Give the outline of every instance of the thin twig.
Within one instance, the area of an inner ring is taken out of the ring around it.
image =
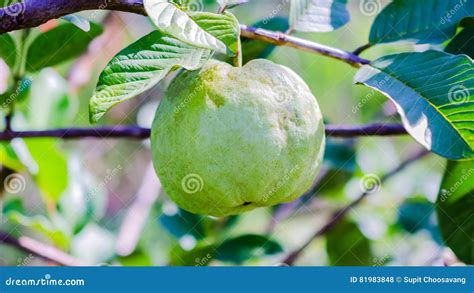
[[[10,132],[12,129],[12,125],[13,117],[15,109],[15,101],[11,101],[7,106],[8,110],[8,112],[5,117],[5,130],[6,132]],[[17,91],[18,89],[21,85],[21,79],[18,75],[14,74],[14,78],[13,76],[15,89]],[[26,40],[22,40],[22,45],[23,43]],[[24,33],[23,36],[24,38]]]
[[[0,242],[17,248],[18,249],[41,258],[47,261],[50,261],[63,266],[84,266],[89,265],[81,260],[75,258],[60,250],[56,248],[42,243],[38,241],[28,237],[22,235],[19,239],[13,237],[7,233],[0,231]]]
[[[333,125],[326,125],[326,133],[328,136],[346,138],[354,137],[359,136],[385,136],[402,135],[406,135],[407,133],[406,129],[400,124],[392,124],[376,123],[364,125],[355,126]]]
[[[373,46],[373,44],[367,44],[365,45],[364,45],[358,48],[353,51],[353,54],[358,56],[362,54],[363,52],[367,50]]]
[[[13,111],[10,111],[5,117],[5,132],[10,132],[12,128]]]
[[[105,139],[108,138],[147,139],[150,135],[150,129],[133,126],[114,126],[112,127],[84,128],[75,128],[57,129],[38,131],[10,131],[0,132],[0,140],[7,141],[16,138],[30,138],[53,137],[65,139],[97,138]]]
[[[359,67],[362,65],[369,64],[370,61],[359,57],[356,55],[346,51],[313,42],[303,39],[295,37],[282,33],[267,30],[259,28],[249,27],[241,24],[241,33],[244,37],[261,40],[278,46],[287,46],[309,52],[318,54],[336,59],[347,63],[355,67]]]
[[[10,7],[0,8],[0,34],[3,33],[26,28],[36,27],[52,19],[86,10],[114,10],[146,15],[142,0],[77,0],[73,1],[67,0],[25,0],[20,4],[12,4]],[[337,59],[356,67],[369,63],[370,61],[359,57],[349,52],[323,45],[303,39],[287,35],[282,33],[241,25],[242,36],[253,39],[258,39],[276,45],[283,46],[287,46]],[[12,9],[13,5],[23,5],[20,7],[22,14],[10,13],[9,10],[18,10],[18,7]]]
[[[350,203],[350,204],[334,213],[332,217],[329,220],[323,227],[318,229],[303,245],[294,251],[289,254],[282,262],[288,265],[293,265],[294,263],[299,257],[304,250],[317,238],[324,235],[336,226],[352,209],[360,204],[368,195],[373,193],[370,191],[365,191],[356,199]],[[384,175],[380,178],[380,184],[385,182],[403,170],[412,163],[424,157],[430,153],[424,150],[418,152],[411,156],[394,169],[390,171]]]
[[[111,126],[109,127],[85,128],[71,128],[44,130],[20,131],[12,131],[14,130],[0,132],[0,141],[8,141],[17,138],[31,138],[52,137],[64,139],[98,138],[103,139],[119,138],[136,139],[145,139],[150,137],[151,129],[135,126]],[[327,125],[326,132],[327,136],[347,138],[362,136],[378,136],[405,135],[407,133],[402,124],[372,124],[356,126],[349,126]]]

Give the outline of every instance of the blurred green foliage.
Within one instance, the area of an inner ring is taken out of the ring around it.
[[[74,256],[94,264],[146,266],[151,265],[274,265],[280,262],[284,255],[300,247],[334,212],[361,195],[361,182],[365,174],[385,174],[419,147],[410,137],[368,137],[355,140],[328,139],[321,178],[297,204],[285,204],[272,209],[260,209],[234,217],[220,219],[190,214],[170,203],[163,191],[151,207],[133,252],[127,255],[117,254],[119,236],[127,210],[134,204],[150,159],[148,142],[104,140],[67,142],[55,139],[16,139],[13,143],[0,143],[1,178],[5,181],[12,174],[21,176],[19,188],[13,189],[5,183],[0,198],[1,221],[0,229],[16,237],[26,235],[57,246]],[[450,252],[444,247],[448,244],[460,260],[469,263],[473,262],[467,236],[472,235],[472,220],[465,231],[456,229],[472,215],[472,178],[468,179],[445,201],[439,187],[445,168],[445,160],[431,155],[384,184],[360,206],[351,210],[346,220],[338,223],[326,236],[311,242],[296,265],[444,265],[443,257]],[[122,14],[107,17],[107,11],[81,12],[80,16],[91,21],[91,30],[86,32],[72,23],[61,20],[57,26],[45,32],[37,28],[24,32],[0,35],[0,56],[11,69],[0,68],[0,101],[3,106],[2,117],[12,110],[9,100],[15,96],[13,127],[18,130],[33,130],[88,125],[87,105],[101,71],[114,54],[154,29],[145,18]],[[400,123],[395,107],[382,94],[365,87],[352,85],[356,69],[332,59],[286,47],[276,47],[262,42],[243,38],[242,42],[244,62],[257,58],[266,58],[289,67],[300,74],[317,98],[326,120],[339,124],[361,124],[371,122]],[[356,1],[346,4],[353,20],[345,26],[329,33],[310,33],[294,32],[295,36],[350,51],[367,43],[375,15],[365,15]],[[149,128],[157,104],[172,76],[149,91],[113,109],[104,120],[104,124],[136,124]],[[232,10],[241,23],[283,32],[288,29],[288,5],[275,6],[275,1],[263,0],[240,5]],[[391,53],[405,51],[417,51],[427,48],[405,44],[388,44],[375,47],[363,53],[364,57],[372,60]],[[472,39],[472,29],[464,27],[448,45],[447,52],[471,54],[472,46],[463,44]],[[451,190],[465,170],[472,170],[468,163],[450,163],[441,190]],[[15,265],[28,255],[0,244],[0,260],[2,264]],[[216,1],[204,1],[204,10],[213,12],[217,11]],[[77,57],[86,52],[94,39],[96,48],[82,60]],[[35,258],[26,265],[45,265],[43,261]],[[106,39],[99,39],[103,30]]]

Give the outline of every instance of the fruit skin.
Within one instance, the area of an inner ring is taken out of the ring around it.
[[[318,173],[324,152],[325,137],[322,115],[316,100],[303,80],[290,69],[267,60],[252,60],[243,67],[236,67],[214,60],[207,62],[200,70],[181,73],[171,84],[157,111],[152,130],[151,140],[154,166],[166,193],[182,208],[193,213],[215,216],[224,216],[236,214],[256,208],[291,201],[303,194],[311,185]]]

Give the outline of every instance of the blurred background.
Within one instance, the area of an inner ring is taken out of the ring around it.
[[[410,136],[389,138],[329,139],[322,174],[311,190],[296,202],[270,208],[262,208],[231,218],[216,218],[194,215],[179,209],[163,192],[152,168],[149,141],[100,139],[85,139],[70,141],[51,139],[26,139],[3,143],[0,152],[3,180],[16,180],[14,188],[6,184],[0,196],[2,214],[0,230],[15,238],[26,236],[57,247],[88,264],[99,265],[184,265],[195,266],[218,265],[278,265],[286,255],[297,249],[327,222],[333,213],[366,192],[371,194],[330,232],[311,241],[294,264],[311,266],[344,265],[382,266],[389,265],[440,265],[455,263],[454,257],[441,241],[433,209],[446,161],[432,154],[410,166],[389,180],[381,182],[383,176],[421,148]],[[79,14],[102,27],[103,32],[89,44],[81,56],[61,65],[44,69],[23,80],[24,87],[17,94],[16,111],[12,125],[15,130],[24,130],[90,126],[88,119],[88,103],[101,71],[112,57],[126,46],[154,29],[148,18],[132,14],[103,11],[92,11]],[[244,40],[243,47],[244,60],[259,57],[290,67],[304,79],[318,100],[327,123],[351,125],[379,122],[400,122],[395,107],[382,95],[365,87],[352,85],[356,69],[336,60],[286,47],[275,48],[256,41]],[[299,37],[342,49],[352,51],[368,42],[369,31],[376,13],[362,7],[358,1],[349,1],[351,23],[331,33],[294,33]],[[104,125],[139,125],[148,128],[171,77],[149,92],[113,108],[100,123]],[[260,26],[284,32],[288,27],[289,0],[253,0],[232,10],[242,24]],[[0,243],[0,264],[16,266],[50,264],[42,259]],[[393,52],[425,50],[426,46],[397,45],[379,45],[363,53],[362,57],[372,60]],[[0,60],[0,92],[5,91],[10,69]],[[31,30],[31,34],[47,31],[58,24],[59,19]],[[204,1],[199,9],[215,12],[218,6],[213,1]]]

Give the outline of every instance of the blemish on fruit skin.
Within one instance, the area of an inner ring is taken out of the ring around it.
[[[224,105],[225,103],[225,98],[219,95],[213,94],[206,96],[206,99],[212,101],[213,104],[218,108]]]
[[[246,202],[241,205],[243,206],[247,206],[252,204],[252,202]]]

